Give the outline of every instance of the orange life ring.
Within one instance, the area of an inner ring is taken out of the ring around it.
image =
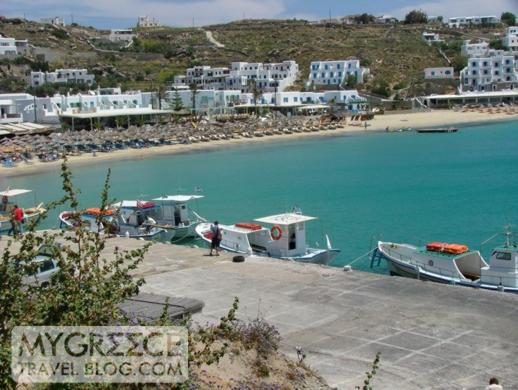
[[[272,239],[276,241],[281,239],[282,237],[282,230],[280,226],[276,225],[272,227],[270,231],[271,233]]]

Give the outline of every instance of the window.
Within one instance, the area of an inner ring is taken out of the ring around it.
[[[52,260],[48,259],[50,260],[46,260],[42,261],[39,267],[39,272],[41,273],[49,271],[55,268]]]
[[[505,260],[510,261],[511,259],[511,253],[507,252],[500,252],[496,251],[493,253],[493,257],[494,255],[496,259],[501,260]]]
[[[341,65],[339,64],[337,64],[337,69],[341,69]]]
[[[313,78],[316,79],[317,77],[317,73],[313,73]]]
[[[472,62],[472,67],[476,67],[477,65],[477,63],[476,62]]]
[[[338,77],[342,77],[342,72],[338,72]]]
[[[288,103],[289,101],[288,97],[284,97],[283,100],[284,103]]]
[[[450,75],[451,73],[451,71],[450,70],[446,70],[445,73],[446,75]]]
[[[298,102],[298,97],[294,97],[294,102]]]

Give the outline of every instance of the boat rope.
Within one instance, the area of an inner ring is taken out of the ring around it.
[[[192,212],[197,218],[203,222],[207,222],[207,219],[206,219],[199,215],[196,211],[192,210]]]
[[[368,256],[370,254],[376,250],[377,248],[378,247],[374,247],[366,253],[362,255],[348,263],[345,265],[349,265],[350,266],[364,257]]]

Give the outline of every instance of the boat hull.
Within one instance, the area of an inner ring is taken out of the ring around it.
[[[382,249],[382,245],[387,243],[379,242],[377,250],[373,254],[373,258],[376,256],[380,256],[387,261],[389,271],[392,276],[399,276],[411,278],[445,284],[456,285],[480,289],[495,291],[499,291],[518,294],[518,288],[506,287],[481,283],[478,280],[474,281],[467,279],[460,279],[438,274],[424,270],[418,266],[401,260],[389,254]]]
[[[252,256],[274,258],[282,260],[289,260],[306,263],[325,265],[329,265],[334,258],[340,253],[340,249],[325,249],[307,248],[306,253],[300,256],[284,257],[272,256],[267,250],[263,251],[255,251],[250,247],[244,247],[241,249],[238,247],[233,247],[225,245],[225,240],[223,240],[220,245],[221,249],[229,252],[236,253],[248,256]],[[206,223],[202,223],[197,226],[195,230],[198,236],[204,241],[210,245],[211,241],[207,234],[210,229],[210,224]],[[220,225],[223,228],[224,230],[224,226]]]

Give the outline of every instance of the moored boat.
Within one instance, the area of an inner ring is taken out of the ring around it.
[[[327,265],[341,251],[332,247],[327,237],[327,249],[309,248],[306,242],[306,222],[317,219],[297,213],[286,213],[257,219],[252,223],[237,223],[233,225],[219,225],[222,233],[221,248],[236,253],[268,257]],[[211,223],[200,223],[196,228],[197,234],[204,240],[210,243],[212,238]],[[271,228],[266,227],[261,224],[270,224]]]
[[[447,128],[424,128],[416,129],[416,132],[419,133],[451,133],[458,132],[459,129],[454,127],[449,127]]]
[[[518,248],[515,244],[511,244],[508,237],[505,244],[493,249],[489,265],[478,250],[473,251],[464,245],[433,242],[423,247],[411,245],[380,241],[373,255],[373,260],[384,258],[387,262],[391,274],[438,282],[491,290],[495,290],[518,293]]]
[[[80,212],[69,211],[65,211],[59,214],[60,226],[63,229],[75,229],[80,224],[89,231],[104,234],[122,237],[135,238],[148,240],[155,239],[160,239],[165,230],[156,227],[156,221],[152,219],[149,215],[150,210],[155,206],[149,202],[123,201],[112,205],[109,209],[101,211],[99,208],[90,208]]]
[[[0,233],[8,232],[11,228],[11,218],[15,204],[15,200],[18,196],[27,194],[32,192],[32,190],[22,189],[7,189],[7,190],[0,192],[0,196],[2,200],[0,207]],[[23,208],[22,207],[25,221],[29,222],[46,211],[42,203],[35,206],[27,208]]]
[[[156,226],[165,230],[164,235],[164,239],[168,241],[172,240],[177,241],[187,238],[197,237],[195,229],[196,225],[201,222],[206,222],[206,220],[190,207],[190,202],[204,198],[200,195],[165,195],[152,200],[157,206],[150,213],[150,217],[156,221]]]

